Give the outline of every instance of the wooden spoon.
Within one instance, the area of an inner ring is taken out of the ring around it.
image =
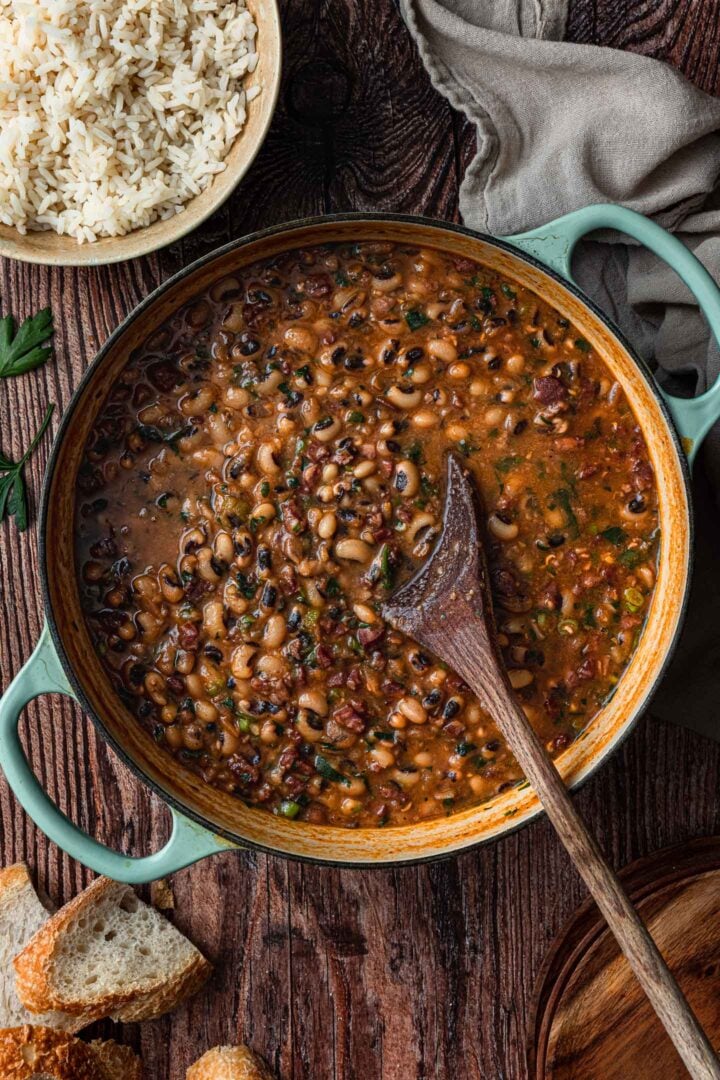
[[[382,609],[384,619],[449,664],[470,687],[493,719],[538,796],[548,816],[688,1070],[696,1080],[720,1079],[720,1062],[651,937],[577,811],[560,776],[518,704],[506,674],[498,647],[481,529],[479,496],[458,455],[449,453],[443,529],[435,550],[417,574],[394,594]]]

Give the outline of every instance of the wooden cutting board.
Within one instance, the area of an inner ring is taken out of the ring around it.
[[[588,901],[578,910],[551,947],[536,985],[528,1037],[527,1054],[530,1080],[687,1080],[688,1074],[595,907]],[[668,849],[628,866],[620,876],[715,1047],[720,1051],[720,837],[711,837]]]

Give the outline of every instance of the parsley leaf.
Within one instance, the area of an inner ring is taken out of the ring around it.
[[[32,370],[44,364],[52,353],[52,347],[43,345],[54,333],[53,321],[50,308],[44,308],[35,315],[25,320],[16,332],[14,317],[10,314],[0,320],[0,378],[19,375]]]
[[[0,451],[0,501],[0,523],[7,517],[14,516],[18,530],[23,531],[27,528],[28,514],[25,484],[23,474],[23,467],[38,444],[48,425],[55,406],[51,404],[48,408],[40,427],[26,451],[18,462],[13,462]]]

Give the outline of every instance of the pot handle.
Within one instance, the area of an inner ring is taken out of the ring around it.
[[[676,237],[648,218],[622,206],[610,204],[595,204],[570,213],[534,230],[504,238],[508,243],[537,258],[572,283],[571,261],[573,250],[577,242],[589,232],[609,228],[621,231],[639,241],[674,268],[695,297],[716,339],[720,344],[720,289],[695,255]],[[720,377],[708,391],[693,399],[680,399],[660,390],[674,421],[691,464],[705,436],[720,416]]]
[[[19,739],[18,724],[21,713],[27,703],[43,693],[60,693],[77,700],[62,667],[46,623],[33,654],[14,679],[0,701],[0,765],[10,787],[25,810],[38,827],[65,852],[96,872],[129,884],[144,883],[173,873],[203,858],[234,846],[170,808],[173,821],[171,836],[163,848],[148,857],[132,857],[116,852],[87,835],[62,813],[43,790],[29,764]]]

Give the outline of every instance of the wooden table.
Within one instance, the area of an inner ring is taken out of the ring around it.
[[[267,1057],[283,1080],[520,1080],[524,1075],[524,1038],[532,985],[548,944],[585,892],[545,820],[491,846],[432,866],[367,872],[314,868],[254,854],[227,853],[175,876],[176,920],[217,965],[212,987],[170,1018],[118,1032],[143,1054],[148,1080],[183,1080],[186,1066],[211,1045],[244,1038]],[[174,271],[216,246],[257,227],[308,214],[353,208],[415,212],[458,220],[458,183],[474,148],[473,131],[432,89],[392,0],[284,0],[285,74],[276,120],[258,160],[230,203],[186,241],[149,259],[92,271],[46,270],[5,261],[0,268],[1,309],[24,316],[49,302],[57,320],[56,360],[37,373],[0,384],[0,444],[9,453],[26,445],[49,401],[57,402],[56,424],[87,364],[113,328],[147,292]],[[720,826],[720,745],[648,718],[577,798],[616,866],[682,839],[716,832]],[[33,762],[47,790],[74,819],[100,840],[139,853],[150,851],[167,833],[167,814],[95,735],[89,721],[64,701],[46,699],[27,710],[26,736]],[[671,61],[708,92],[720,93],[720,7],[715,0],[658,0],[628,6],[624,0],[572,0],[569,27],[571,39],[629,48]],[[0,661],[4,685],[30,653],[41,627],[35,536],[4,525],[0,534]],[[3,863],[26,858],[56,901],[69,899],[91,876],[37,833],[2,782],[0,789]],[[36,500],[48,447],[46,441],[27,471]]]

